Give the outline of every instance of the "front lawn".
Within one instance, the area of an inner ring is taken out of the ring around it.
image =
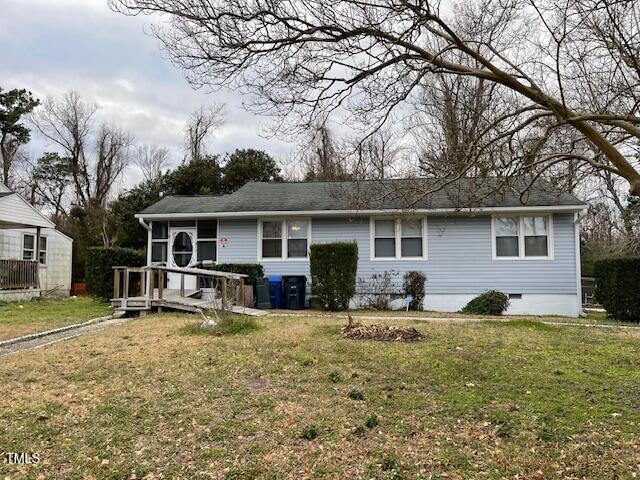
[[[108,315],[113,312],[111,306],[104,302],[88,297],[81,297],[77,298],[51,299],[35,299],[30,301],[12,302],[0,304],[0,341],[24,335],[43,331],[72,324],[80,323],[98,317]]]
[[[272,479],[351,478],[374,479],[425,478],[457,479],[474,478],[627,478],[640,473],[640,331],[552,326],[526,320],[459,324],[396,321],[414,326],[426,336],[426,341],[407,344],[347,340],[340,337],[340,319],[303,317],[260,317],[258,329],[229,329],[240,334],[224,336],[204,335],[190,327],[201,320],[195,316],[165,314],[151,316],[41,349],[4,357],[0,366],[3,394],[0,398],[0,451],[39,452],[41,464],[18,467],[0,463],[0,475],[12,478],[159,478]]]
[[[473,320],[480,319],[505,321],[514,320],[538,320],[546,322],[561,323],[570,323],[592,325],[605,325],[631,327],[640,327],[637,322],[622,322],[607,318],[606,312],[592,311],[588,311],[584,317],[551,316],[515,315],[491,316],[470,314],[466,314],[459,312],[441,312],[421,310],[417,311],[407,311],[401,310],[397,311],[385,310],[363,309],[354,309],[347,312],[329,312],[318,310],[312,310],[308,309],[303,311],[295,310],[275,310],[274,312],[278,314],[291,315],[309,315],[347,317],[347,313],[351,314],[354,318],[361,317],[403,317],[450,320],[450,319],[467,320]]]

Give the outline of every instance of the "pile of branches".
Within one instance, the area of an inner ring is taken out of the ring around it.
[[[342,328],[342,336],[345,338],[361,340],[366,340],[406,342],[414,342],[423,339],[423,335],[413,327],[375,324],[369,325],[364,325],[360,323],[354,323],[350,315],[348,325]]]

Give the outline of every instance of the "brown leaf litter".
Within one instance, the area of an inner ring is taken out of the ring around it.
[[[361,340],[370,340],[396,342],[414,342],[422,340],[424,337],[420,332],[413,327],[377,324],[365,325],[353,322],[353,318],[349,315],[349,321],[348,325],[342,328],[342,337],[347,338]]]

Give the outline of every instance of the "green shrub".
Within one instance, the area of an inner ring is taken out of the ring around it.
[[[621,257],[619,258],[608,258],[597,261],[595,265],[595,273],[596,285],[594,293],[596,299],[603,307],[611,318],[622,321],[640,322],[640,257]]]
[[[90,247],[87,252],[85,267],[85,273],[86,291],[90,295],[108,300],[113,297],[114,277],[113,266],[123,266],[138,267],[146,265],[146,256],[144,251],[122,248]],[[130,282],[133,282],[134,277],[132,274]]]
[[[410,295],[414,298],[409,306],[409,310],[418,310],[422,309],[422,305],[425,295],[425,287],[426,277],[422,272],[414,271],[409,271],[404,276],[403,288],[406,295]]]
[[[398,470],[398,463],[396,455],[392,453],[385,455],[381,463],[381,466],[382,470],[387,471],[394,470]]]
[[[493,290],[481,294],[470,301],[462,310],[463,313],[482,315],[487,315],[498,316],[503,314],[509,306],[509,300],[508,296],[501,292]]]
[[[364,396],[361,391],[360,391],[356,389],[352,389],[348,394],[348,397],[353,400],[360,401],[364,400]]]
[[[312,293],[317,296],[324,308],[330,310],[343,310],[348,308],[349,302],[355,293],[358,256],[358,248],[356,242],[335,242],[337,243],[318,244],[310,245],[310,265],[312,288]]]
[[[250,263],[227,263],[223,264],[220,264],[204,266],[203,268],[213,270],[231,273],[244,274],[249,276],[245,280],[245,284],[255,286],[256,282],[256,278],[260,278],[264,277],[264,270],[262,265]]]
[[[311,441],[319,436],[319,432],[318,428],[314,425],[309,425],[311,426],[306,426],[303,430],[300,437],[303,439]]]
[[[364,425],[371,430],[379,425],[378,417],[374,414],[370,414],[367,418]]]

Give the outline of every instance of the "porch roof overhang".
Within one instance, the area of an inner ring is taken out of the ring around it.
[[[55,228],[55,224],[39,212],[30,204],[19,195],[13,192],[0,192],[0,229],[31,228]]]

